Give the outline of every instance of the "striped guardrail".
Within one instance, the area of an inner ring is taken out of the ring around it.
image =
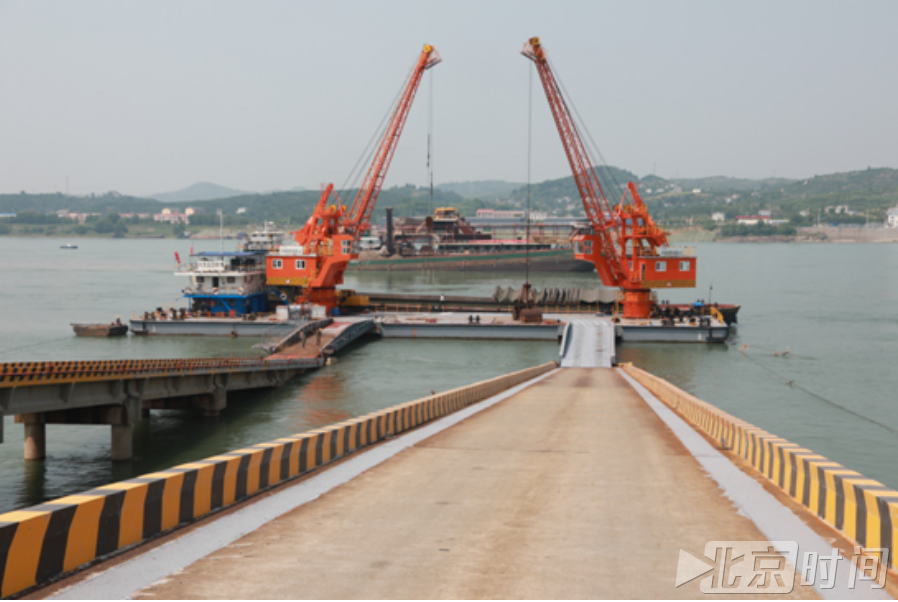
[[[897,567],[892,548],[898,537],[898,492],[809,450],[732,416],[661,379],[631,365],[623,365],[624,371],[720,445],[738,455],[797,502],[868,550],[889,549],[888,559],[890,566]]]
[[[303,474],[359,449],[453,412],[557,368],[555,361],[545,364],[399,405],[323,428],[230,452],[134,478],[24,509],[0,515],[0,596],[7,597],[32,587],[49,582],[96,560],[138,544],[162,533],[245,499],[263,490]]]
[[[0,388],[44,384],[105,380],[116,378],[154,377],[176,375],[225,373],[230,372],[299,368],[307,367],[302,359],[284,360],[273,360],[265,358],[222,358],[215,359],[114,360],[92,361],[45,361],[0,363]]]

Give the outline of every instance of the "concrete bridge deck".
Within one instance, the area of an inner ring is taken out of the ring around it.
[[[746,498],[712,470],[709,479],[707,458],[719,454],[680,420],[705,449],[688,442],[659,410],[648,403],[619,370],[576,368],[554,371],[504,399],[483,402],[439,432],[425,432],[453,416],[388,442],[208,525],[142,555],[57,593],[64,598],[360,598],[701,598],[698,579],[675,588],[679,550],[701,552],[709,541],[763,541],[795,538],[800,529],[784,518],[754,519],[763,489],[721,456],[727,467],[760,489]],[[282,495],[301,500],[294,507],[266,510],[261,507]],[[410,437],[418,437],[384,460],[365,460]],[[819,592],[796,581],[791,598],[816,598]],[[863,592],[836,588],[832,593],[842,598]],[[827,545],[805,527],[814,539],[811,548]],[[802,522],[766,493],[793,521]],[[247,518],[261,522],[246,529]]]

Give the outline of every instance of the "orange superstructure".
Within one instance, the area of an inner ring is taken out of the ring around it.
[[[572,237],[576,259],[591,261],[605,286],[618,287],[623,291],[624,318],[648,318],[653,304],[652,288],[671,288],[694,287],[696,278],[696,258],[669,246],[665,232],[655,224],[638,193],[636,185],[630,182],[619,204],[612,208],[607,199],[592,161],[562,94],[539,38],[533,37],[525,45],[522,53],[535,63],[575,180],[590,227],[576,231]]]
[[[312,215],[301,230],[292,232],[295,244],[283,245],[267,257],[267,284],[295,291],[294,300],[322,305],[330,311],[339,304],[340,295],[336,287],[342,283],[344,273],[350,261],[358,257],[358,240],[368,228],[370,218],[424,72],[441,61],[439,54],[431,45],[425,45],[411,73],[381,140],[365,178],[350,208],[342,205],[331,184],[326,187]],[[332,194],[334,201],[328,204]]]

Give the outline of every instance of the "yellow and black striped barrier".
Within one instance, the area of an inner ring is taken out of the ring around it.
[[[892,553],[893,544],[898,538],[898,492],[824,457],[732,416],[661,379],[631,365],[621,365],[624,371],[719,444],[742,458],[796,501],[866,549],[888,549],[889,566],[898,567]]]
[[[485,399],[556,368],[555,361],[400,405],[313,431],[259,444],[109,485],[28,508],[0,515],[0,596],[7,597],[44,583],[92,562],[247,498],[258,492],[315,469],[347,454]]]

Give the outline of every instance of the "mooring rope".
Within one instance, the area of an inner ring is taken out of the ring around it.
[[[898,436],[898,430],[875,420],[839,404],[800,385],[795,383],[795,380],[787,378],[761,363],[747,353],[745,348],[741,348],[740,353],[744,357],[782,381],[791,388],[799,389],[807,394],[835,407],[841,410],[880,427]]]

